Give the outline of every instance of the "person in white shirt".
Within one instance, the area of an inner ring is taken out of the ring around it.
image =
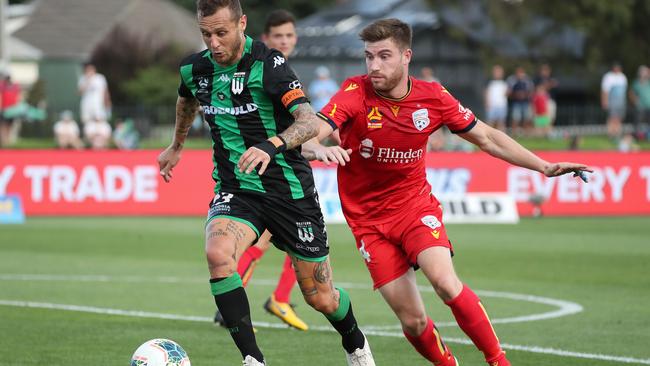
[[[80,149],[84,146],[80,138],[80,130],[76,122],[73,118],[73,113],[67,110],[61,113],[61,119],[54,124],[53,129],[57,145],[61,149],[65,149],[69,148]]]
[[[78,85],[79,92],[81,95],[81,102],[80,106],[81,116],[81,121],[85,124],[91,121],[96,120],[105,121],[109,118],[108,112],[111,104],[110,100],[110,96],[106,79],[103,75],[97,72],[95,66],[91,63],[84,64],[84,73],[79,80]]]
[[[504,78],[504,71],[501,65],[494,65],[492,69],[492,78],[487,84],[484,95],[485,95],[486,123],[502,131],[505,131],[508,108],[508,102],[507,98],[508,86]]]
[[[621,64],[614,63],[611,70],[603,76],[601,84],[601,104],[603,109],[607,111],[607,119],[606,123],[608,136],[612,138],[620,138],[622,131],[622,122],[625,117],[627,98],[626,100],[628,82],[626,76],[623,74]]]

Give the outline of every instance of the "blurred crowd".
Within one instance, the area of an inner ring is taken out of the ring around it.
[[[509,76],[501,65],[492,65],[483,93],[483,114],[476,114],[482,121],[515,137],[556,137],[554,126],[557,114],[557,90],[560,83],[554,76],[550,64],[542,63],[531,78],[524,66],[515,67]],[[106,77],[97,71],[93,64],[88,63],[83,65],[83,73],[78,81],[78,91],[80,96],[79,123],[75,118],[75,112],[68,110],[62,112],[53,127],[55,144],[62,149],[136,149],[140,145],[140,134],[132,118],[111,118],[111,100]],[[606,117],[604,123],[607,135],[617,144],[619,151],[634,151],[639,149],[638,142],[650,138],[650,68],[644,65],[638,66],[637,75],[630,86],[620,64],[614,63],[609,71],[603,75],[600,87],[600,103]],[[45,112],[24,102],[23,90],[6,74],[0,74],[0,147],[9,147],[14,144],[20,131],[21,121],[41,120],[45,118]],[[333,78],[329,69],[322,65],[315,68],[313,80],[306,89],[315,110],[319,110],[338,90],[340,82]],[[442,129],[430,136],[428,151],[472,151],[472,145]],[[440,82],[432,67],[422,67],[417,77],[428,82]],[[207,133],[207,126],[199,113],[193,127],[193,135],[201,135]],[[569,140],[567,148],[575,150],[580,148],[582,136],[564,136]],[[626,128],[624,122],[627,114],[633,123]]]

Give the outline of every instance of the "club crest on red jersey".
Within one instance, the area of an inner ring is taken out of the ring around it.
[[[373,141],[369,139],[364,139],[361,143],[359,147],[359,152],[362,157],[367,159],[373,156],[374,152]]]
[[[372,107],[369,112],[367,116],[368,120],[368,125],[366,126],[370,129],[374,129],[381,128],[383,127],[383,125],[381,121],[383,119],[383,115],[379,112],[378,107]]]
[[[430,124],[430,120],[428,116],[428,110],[425,108],[416,111],[412,113],[412,120],[415,127],[420,131],[424,129]]]

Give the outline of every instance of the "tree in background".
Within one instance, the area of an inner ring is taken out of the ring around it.
[[[264,0],[246,0],[245,2],[241,0],[243,9],[249,20],[247,27],[247,34],[257,38],[262,33],[265,17],[270,11],[281,8],[290,11],[299,19],[308,16],[325,7],[334,5],[338,0],[276,0],[272,1]],[[194,13],[196,10],[196,0],[171,0],[176,4],[185,8]]]
[[[528,0],[429,0],[433,9],[440,10],[446,7],[462,8],[470,4],[481,4],[484,10],[484,14],[488,16],[499,32],[516,34],[530,49],[535,49],[541,41],[540,35],[530,31],[530,25],[534,19],[542,17],[552,22],[550,29],[558,29],[569,26],[585,35],[585,47],[581,71],[590,76],[592,82],[599,80],[602,74],[615,59],[621,62],[626,72],[631,75],[642,64],[647,64],[650,57],[650,0],[621,0],[613,1],[591,0],[575,0],[571,1],[557,0],[532,1]],[[492,51],[489,44],[482,44],[480,54],[485,64],[489,65],[498,62],[508,64],[514,61],[501,58]],[[557,55],[554,66],[560,69],[568,67],[569,62],[564,55]],[[540,60],[513,60],[517,63],[534,63]],[[468,36],[456,34],[461,38]]]

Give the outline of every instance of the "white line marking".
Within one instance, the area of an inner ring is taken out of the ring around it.
[[[0,305],[8,306],[84,312],[89,313],[147,318],[204,322],[212,321],[211,317],[192,316],[160,313],[103,308],[88,306],[47,303],[24,301],[0,300]],[[531,346],[508,344],[502,344],[502,347],[507,350],[511,350],[585,359],[610,361],[622,363],[650,365],[650,359],[641,359],[630,357],[577,352],[536,346]],[[367,330],[364,327],[364,332],[369,335],[388,337],[402,338],[404,334],[396,332],[391,332]],[[258,322],[254,322],[254,326],[261,328],[288,328],[285,324],[278,323]],[[472,345],[471,341],[467,339],[450,337],[444,339],[445,342]],[[314,326],[309,328],[315,331],[334,332],[331,327],[323,326]]]
[[[579,304],[567,301],[530,295],[505,292],[485,291],[476,290],[476,293],[481,296],[502,298],[543,304],[556,307],[558,309],[542,313],[506,318],[491,318],[492,324],[501,324],[536,321],[557,318],[574,314],[583,311],[583,307]],[[68,281],[91,282],[116,282],[139,283],[150,282],[167,283],[202,283],[207,281],[193,278],[167,277],[121,276],[99,275],[63,275],[31,274],[0,274],[0,280],[11,281]],[[371,286],[367,284],[343,282],[338,282],[335,284],[348,289],[355,289],[372,290]],[[401,325],[392,325],[368,327],[368,329],[380,331],[387,330],[401,330]],[[260,279],[251,281],[254,285],[276,286],[276,280]],[[436,327],[457,327],[456,322],[437,322]],[[418,286],[420,291],[433,293],[434,289],[430,286]]]

